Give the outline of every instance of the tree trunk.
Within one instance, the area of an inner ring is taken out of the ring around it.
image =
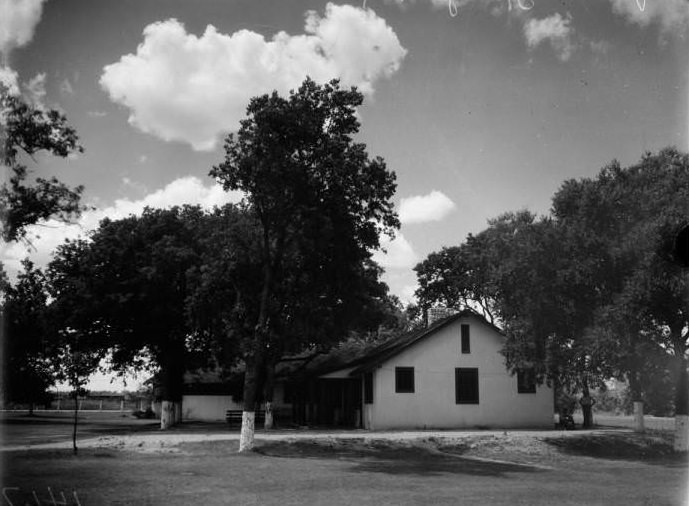
[[[266,353],[266,346],[269,342],[268,335],[269,304],[272,293],[274,272],[279,269],[284,252],[285,230],[280,231],[276,240],[274,250],[271,246],[271,236],[269,228],[263,221],[263,278],[257,323],[254,328],[253,351],[245,360],[246,367],[244,389],[244,405],[239,452],[252,451],[254,444],[255,414],[259,375],[264,372]]]
[[[684,347],[681,342],[675,349],[677,365],[678,369],[675,402],[675,428],[674,447],[675,451],[682,452],[689,451],[689,376],[687,372],[687,363],[683,355],[685,352]]]
[[[273,405],[275,362],[272,359],[268,365],[267,363],[265,374],[264,390],[265,412],[264,428],[268,430],[274,428]]]
[[[174,426],[174,415],[175,413],[174,402],[167,400],[163,400],[161,403],[161,430],[166,430]]]
[[[161,370],[161,387],[162,392],[161,415],[161,429],[166,430],[172,427],[181,421],[181,405],[183,392],[184,372],[184,351],[183,344],[177,343],[176,349],[168,350],[163,364]]]
[[[245,408],[242,415],[242,423],[240,437],[239,453],[243,453],[252,451],[254,447],[255,412],[249,411]]]
[[[582,396],[580,403],[582,408],[583,420],[583,428],[588,429],[593,426],[593,422],[592,407],[593,403],[590,394],[589,388],[587,382],[584,382]]]
[[[270,239],[268,230],[264,223],[263,240],[264,253],[263,280],[257,323],[254,328],[253,351],[245,360],[244,397],[244,403],[240,441],[239,452],[245,452],[253,450],[254,444],[255,414],[259,375],[263,372],[268,334],[268,325],[269,303],[272,289],[273,277],[273,261],[278,265],[282,254],[280,245],[272,260],[270,253]],[[278,242],[282,243],[284,238],[282,236]]]
[[[78,450],[77,447],[77,435],[78,413],[79,408],[78,397],[78,391],[74,391],[74,408],[73,431],[73,435],[72,439],[73,443],[73,452],[75,456]]]
[[[634,431],[640,433],[645,433],[644,412],[644,403],[641,401],[636,401],[633,403],[634,419]]]
[[[175,403],[175,424],[179,424],[182,423],[183,419],[183,402],[181,398],[180,400]]]
[[[629,384],[633,403],[634,423],[634,431],[640,433],[645,432],[644,419],[644,404],[642,398],[640,378],[636,370],[629,371]]]
[[[254,447],[255,415],[258,381],[261,369],[262,361],[262,351],[258,350],[251,358],[246,360],[244,384],[242,425],[241,430],[239,452],[245,452],[252,451]]]

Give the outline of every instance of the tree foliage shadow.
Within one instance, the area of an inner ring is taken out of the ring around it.
[[[670,467],[684,467],[689,464],[687,453],[676,453],[673,449],[671,435],[667,434],[650,435],[631,433],[623,434],[595,434],[569,438],[548,438],[543,440],[548,444],[555,447],[561,452],[565,454],[613,460],[619,460],[641,462],[648,464],[659,465]]]
[[[258,453],[267,456],[285,458],[300,458],[338,460],[352,463],[351,471],[361,473],[382,473],[396,475],[433,476],[448,474],[458,474],[479,476],[506,477],[508,473],[527,473],[540,472],[544,470],[527,465],[475,459],[447,453],[431,448],[419,446],[398,446],[393,442],[366,442],[362,439],[336,442],[316,442],[312,441],[286,442],[278,442],[266,444],[257,449]]]

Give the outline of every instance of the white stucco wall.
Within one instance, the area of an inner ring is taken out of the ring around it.
[[[183,395],[183,420],[195,421],[225,421],[226,410],[239,410],[243,409],[243,404],[234,402],[231,395]],[[284,384],[279,382],[275,384],[273,396],[274,400],[273,405],[274,409],[291,407],[284,402]]]
[[[499,353],[504,337],[472,316],[457,320],[382,364],[373,374],[374,403],[364,406],[364,427],[375,430],[402,428],[481,428],[552,427],[554,407],[553,388],[539,385],[535,394],[518,394],[517,389],[517,378],[508,373],[504,364],[504,357]],[[479,394],[479,404],[456,404],[455,391],[455,367],[478,368]],[[415,393],[395,393],[395,367],[414,367]],[[462,354],[460,348],[460,324],[470,324],[471,354]]]
[[[224,421],[227,409],[239,410],[242,409],[241,404],[235,403],[230,395],[185,395],[183,398],[183,420],[212,421]]]

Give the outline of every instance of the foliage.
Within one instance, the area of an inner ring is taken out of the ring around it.
[[[32,158],[37,152],[44,151],[63,158],[75,152],[83,152],[83,148],[78,144],[78,137],[75,130],[69,126],[64,115],[54,110],[46,110],[26,103],[21,98],[10,93],[6,86],[0,85],[0,126],[1,130],[0,147],[1,162],[7,172],[6,182],[0,189],[0,220],[2,224],[2,238],[6,241],[13,241],[25,237],[27,226],[52,217],[65,221],[79,214],[82,209],[79,202],[83,189],[82,185],[71,189],[56,178],[37,178],[32,182],[28,182],[29,174],[27,167],[20,162],[20,153]]]
[[[689,335],[689,311],[686,274],[674,263],[670,249],[678,229],[689,220],[689,156],[669,147],[656,154],[646,153],[638,163],[623,170],[616,161],[605,167],[597,177],[566,181],[554,196],[551,216],[538,218],[527,212],[508,213],[490,222],[488,228],[475,236],[470,235],[463,244],[434,253],[416,267],[420,285],[418,295],[422,304],[479,305],[482,300],[490,301],[507,338],[504,350],[508,367],[534,366],[539,380],[553,380],[560,388],[585,391],[611,377],[626,378],[634,398],[661,399],[650,393],[649,384],[667,381],[669,356],[674,358],[673,375],[677,380],[676,398],[678,413],[686,409],[686,358]],[[474,248],[477,238],[483,247]]]
[[[121,220],[103,220],[89,242],[68,242],[58,249],[49,267],[49,274],[56,313],[62,328],[70,328],[91,339],[93,348],[110,351],[113,368],[122,371],[131,368],[160,368],[166,397],[173,400],[181,397],[183,374],[194,346],[187,346],[191,333],[186,314],[186,300],[189,295],[188,270],[200,263],[197,242],[198,225],[204,213],[196,206],[165,210],[146,209],[141,217],[132,216]]]
[[[225,143],[226,160],[210,172],[228,190],[242,190],[246,195],[247,209],[255,216],[261,230],[256,255],[262,273],[257,314],[252,316],[249,328],[260,328],[265,341],[271,333],[266,326],[269,319],[274,327],[300,325],[303,330],[323,328],[308,321],[331,322],[337,329],[362,309],[361,291],[380,290],[377,279],[378,268],[370,262],[371,251],[379,246],[378,236],[381,231],[390,233],[399,224],[390,200],[395,190],[394,173],[388,172],[381,158],[369,159],[364,146],[352,140],[359,127],[355,111],[362,101],[362,95],[354,89],[341,90],[337,81],[320,86],[309,79],[286,99],[275,94],[252,98],[237,136],[229,135]]]
[[[255,315],[250,312],[241,327],[242,350],[247,367],[244,398],[248,406],[255,400],[256,382],[266,360],[272,361],[283,349],[313,344],[313,340],[345,335],[351,320],[372,297],[383,297],[385,289],[378,281],[378,268],[371,260],[371,252],[379,247],[379,233],[390,233],[400,225],[391,201],[395,189],[395,174],[388,171],[382,158],[370,159],[363,144],[353,141],[360,126],[355,112],[364,96],[355,89],[341,89],[337,80],[320,86],[307,78],[298,90],[284,98],[275,93],[252,98],[238,133],[229,135],[225,142],[225,160],[210,172],[228,190],[241,190],[246,196],[246,209],[256,217],[260,233],[256,258],[261,274]]]
[[[689,307],[687,303],[687,279],[681,268],[673,262],[670,247],[677,231],[689,218],[689,156],[669,147],[656,154],[646,153],[638,163],[623,170],[615,161],[603,169],[595,180],[567,181],[553,199],[553,212],[562,225],[572,230],[577,240],[595,245],[590,254],[580,257],[589,261],[585,271],[596,281],[599,292],[607,295],[599,303],[597,316],[589,330],[597,345],[596,355],[608,362],[618,376],[628,377],[633,396],[640,397],[647,372],[645,363],[650,351],[663,350],[675,357],[678,386],[677,393],[678,409],[686,411],[686,357],[689,335]]]
[[[459,246],[445,247],[438,252],[433,252],[423,261],[415,266],[419,287],[415,293],[421,307],[425,310],[435,305],[460,310],[467,308],[478,310],[490,323],[495,323],[498,317],[496,303],[497,294],[492,275],[496,262],[494,257],[496,250],[490,247],[488,233],[475,235],[469,234],[465,242]]]
[[[35,404],[46,401],[49,397],[47,389],[54,384],[55,379],[52,374],[51,359],[54,353],[54,345],[47,337],[47,295],[44,276],[41,270],[36,268],[28,259],[22,262],[23,271],[19,272],[15,284],[5,286],[5,297],[2,307],[5,334],[3,364],[3,394],[7,402]]]

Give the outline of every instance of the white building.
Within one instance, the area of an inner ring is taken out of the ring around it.
[[[528,371],[513,376],[506,368],[501,351],[505,338],[498,328],[473,311],[465,310],[436,322],[424,329],[401,335],[365,352],[356,354],[340,349],[329,354],[306,358],[303,366],[291,358],[289,367],[278,368],[278,380],[274,397],[274,405],[283,415],[277,421],[301,425],[332,425],[361,427],[372,430],[399,429],[552,428],[554,408],[553,389],[545,385],[535,386]],[[184,395],[185,419],[223,419],[226,409],[242,409],[227,395],[209,395]]]
[[[552,387],[535,385],[529,372],[511,375],[506,368],[504,358],[500,352],[505,338],[499,330],[474,312],[464,311],[439,321],[425,329],[401,338],[382,350],[375,350],[356,367],[331,373],[330,377],[344,375],[362,378],[362,426],[367,429],[480,428],[553,427],[554,397]]]

